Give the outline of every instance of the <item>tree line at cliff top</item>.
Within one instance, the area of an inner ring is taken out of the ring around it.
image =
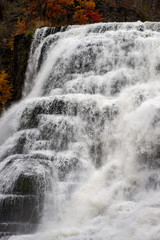
[[[5,44],[10,42],[8,36],[19,34],[32,30],[38,27],[45,26],[57,26],[73,24],[83,24],[100,22],[104,19],[102,15],[96,7],[95,0],[16,0],[18,1],[10,0],[1,0],[0,7],[0,20],[1,22],[0,31],[4,33],[1,39],[1,43]]]

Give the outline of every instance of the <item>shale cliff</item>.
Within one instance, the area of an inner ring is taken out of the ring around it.
[[[0,70],[4,70],[8,72],[9,78],[9,82],[12,84],[13,88],[13,95],[11,101],[12,102],[19,100],[21,97],[24,81],[26,68],[27,66],[27,60],[29,56],[29,52],[30,46],[32,39],[32,34],[24,35],[26,34],[22,34],[20,35],[16,35],[14,38],[14,43],[12,51],[11,48],[6,45],[0,45],[0,53],[1,51],[0,58]]]

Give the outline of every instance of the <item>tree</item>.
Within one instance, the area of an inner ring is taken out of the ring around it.
[[[65,17],[67,21],[68,24],[69,17],[69,13],[70,15],[72,11],[71,11],[74,6],[74,0],[48,0],[47,11],[46,10],[47,16],[47,17],[53,19],[51,20],[57,19],[61,19],[61,17]]]
[[[99,8],[98,10],[94,10],[90,9],[92,10],[88,10],[86,14],[88,18],[89,23],[95,23],[102,22],[104,19],[102,15],[102,14],[99,13]]]
[[[76,0],[76,3],[75,12],[73,16],[73,20],[74,19],[76,24],[85,24],[97,22],[103,21],[105,19],[101,16],[103,15],[99,13],[99,10],[95,10],[95,7],[96,5],[94,0]]]
[[[7,79],[8,79],[9,76],[8,75],[3,69],[0,73],[0,110],[2,110],[7,102],[12,98],[12,90],[13,92],[12,86]]]
[[[16,34],[15,32],[16,35],[21,34],[26,32],[27,28],[27,26],[26,19],[22,19],[22,21],[19,17],[17,22],[16,29]]]
[[[39,21],[40,20],[52,22],[52,24],[60,25],[71,24],[84,24],[96,22],[103,21],[102,15],[100,14],[98,10],[95,10],[96,4],[95,5],[95,0],[24,0],[27,1],[28,6],[25,11],[25,13],[27,20],[29,17],[29,24],[32,20],[35,21]]]
[[[29,17],[30,18],[37,18],[44,21],[49,20],[53,22],[59,23],[59,22],[63,16],[63,20],[64,22],[64,18],[68,20],[68,14],[70,13],[71,9],[74,5],[74,0],[25,0],[28,2],[28,6],[26,10],[24,8],[25,14],[25,15]]]
[[[48,0],[26,0],[26,4],[29,6],[27,8],[23,9],[25,13],[25,15],[29,16],[31,15],[35,17],[41,16],[39,17],[44,18],[46,17],[46,12],[47,8]]]

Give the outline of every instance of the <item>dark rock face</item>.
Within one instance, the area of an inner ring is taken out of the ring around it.
[[[45,192],[49,190],[51,186],[50,183],[50,178],[52,174],[50,161],[47,161],[43,159],[38,159],[43,156],[33,156],[17,155],[4,160],[6,163],[4,167],[1,171],[1,179],[0,183],[1,187],[0,204],[0,237],[6,234],[9,235],[24,233],[29,233],[35,231],[39,222],[41,218],[41,214],[43,209],[45,196]]]
[[[9,71],[9,68],[11,60],[12,53],[11,49],[5,46],[4,48],[4,46],[0,46],[0,70],[2,70],[7,69],[5,70]]]
[[[12,79],[14,92],[13,97],[13,101],[16,101],[20,99],[21,97],[24,84],[25,74],[26,69],[27,65],[27,61],[29,56],[29,51],[31,43],[32,38],[32,34],[26,36],[25,34],[23,34],[15,36],[14,43],[14,47],[13,56],[11,77]]]
[[[9,104],[20,99],[22,95],[22,92],[24,84],[25,75],[29,53],[32,38],[32,34],[24,35],[26,34],[23,34],[15,36],[14,43],[14,49],[12,50],[7,46],[0,46],[0,70],[4,70],[8,73],[9,77],[9,81],[13,86],[13,95],[11,100]]]

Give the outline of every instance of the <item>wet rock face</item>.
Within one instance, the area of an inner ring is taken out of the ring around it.
[[[16,101],[20,99],[22,95],[22,92],[24,84],[26,67],[27,67],[27,62],[29,55],[29,51],[31,43],[32,38],[32,34],[26,36],[25,34],[23,34],[15,36],[14,43],[14,47],[13,56],[11,77],[13,82],[13,90],[14,88],[13,100]]]
[[[1,215],[0,219],[1,221],[5,221],[6,224],[6,226],[8,221],[8,228],[10,228],[10,222],[15,222],[18,224],[16,225],[27,223],[31,225],[34,224],[32,230],[36,226],[38,218],[38,215],[41,209],[41,205],[37,206],[37,203],[38,199],[34,196],[20,196],[16,195],[18,196],[5,196],[7,197],[2,200],[2,198],[0,202]],[[16,231],[16,227],[14,230],[15,233],[21,233],[22,231],[19,227]],[[26,231],[24,232],[27,232],[27,228]]]
[[[50,161],[46,161],[41,159],[37,156],[32,157],[30,156],[17,156],[4,160],[5,163],[3,168],[0,173],[1,174],[0,189],[1,187],[0,202],[0,236],[7,234],[8,235],[24,233],[29,233],[35,231],[39,222],[41,218],[41,214],[44,206],[45,192],[51,188],[50,179],[52,174],[51,169],[51,165]]]
[[[82,164],[80,163],[79,159],[75,158],[67,159],[68,158],[64,158],[60,157],[62,158],[58,158],[54,160],[58,163],[56,163],[57,173],[58,171],[58,177],[60,181],[64,181],[67,176],[67,174],[73,171],[77,171],[82,168]]]
[[[6,69],[8,71],[9,69],[8,68],[10,63],[11,57],[11,50],[9,48],[0,46],[0,54],[1,52],[0,57],[0,70],[2,70]]]
[[[24,35],[26,34],[23,34],[15,36],[14,41],[14,47],[12,51],[11,48],[7,46],[0,46],[0,71],[5,70],[9,76],[8,79],[11,84],[12,84],[13,88],[13,92],[12,99],[7,103],[6,107],[10,105],[13,102],[18,101],[21,97],[24,84],[26,68],[29,55],[29,51],[31,43],[32,38],[32,34]]]

